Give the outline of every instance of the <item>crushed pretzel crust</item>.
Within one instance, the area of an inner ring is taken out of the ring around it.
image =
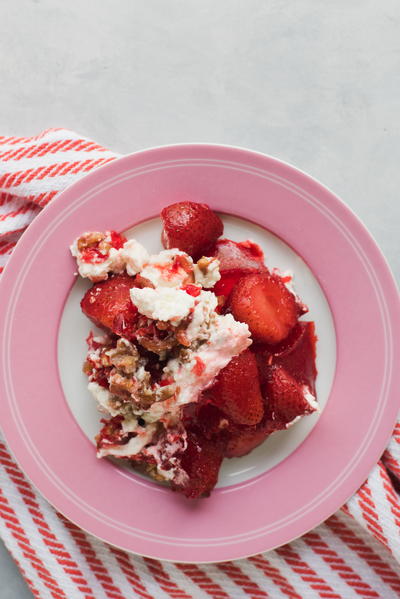
[[[139,353],[136,347],[126,339],[120,338],[117,342],[116,347],[112,349],[106,350],[105,354],[109,359],[110,365],[114,366],[117,371],[122,371],[123,374],[128,375],[132,375],[135,371],[137,367],[139,359]]]
[[[95,248],[99,250],[104,256],[108,255],[112,247],[111,239],[109,234],[100,232],[87,232],[78,238],[76,244],[77,250],[81,253],[86,249],[91,248]]]
[[[206,274],[208,270],[210,264],[214,261],[215,261],[215,258],[211,257],[206,257],[204,256],[197,261],[197,265],[200,270],[203,274]]]
[[[97,232],[87,232],[77,239],[77,248],[79,252],[87,248],[92,247],[98,246],[106,237],[105,233]]]
[[[164,482],[162,483],[169,482],[167,478],[158,472],[156,464],[148,462],[142,461],[131,460],[130,465],[138,471],[146,474],[158,482]]]
[[[186,332],[188,325],[189,319],[185,319],[177,326],[173,326],[170,322],[158,321],[154,321],[142,315],[138,321],[136,335],[137,342],[147,350],[157,354],[162,358],[166,352],[171,350],[180,345],[187,347],[190,345],[190,341],[187,337]]]

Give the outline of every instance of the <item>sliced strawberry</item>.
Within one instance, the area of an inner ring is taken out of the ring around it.
[[[279,277],[266,273],[255,273],[242,278],[233,289],[229,302],[230,309],[237,320],[247,323],[255,341],[273,344],[278,343],[284,339],[295,325],[299,314],[299,310],[294,296],[289,291]]]
[[[174,487],[179,491],[189,498],[207,497],[217,482],[219,471],[223,457],[218,443],[207,439],[198,431],[190,430],[187,434],[187,447],[181,458],[181,466],[188,476],[188,480],[181,485]]]
[[[233,289],[240,279],[247,275],[249,273],[245,270],[241,270],[237,269],[237,270],[230,272],[226,272],[222,274],[220,280],[213,286],[212,291],[218,296],[222,296],[228,299]]]
[[[283,423],[273,421],[266,415],[260,423],[252,426],[236,424],[214,405],[210,402],[211,392],[206,392],[206,395],[200,400],[200,404],[190,410],[190,415],[187,422],[196,422],[196,426],[201,430],[202,434],[214,443],[218,443],[225,458],[226,457],[239,457],[248,453],[263,442],[272,432],[286,428]]]
[[[113,323],[111,328],[112,332],[121,337],[125,337],[126,339],[130,339],[134,338],[136,331],[136,325],[137,321],[138,313],[136,306],[132,304],[127,304],[125,309],[117,314],[114,318]]]
[[[204,391],[197,403],[185,405],[184,418],[186,424],[186,428],[190,428],[193,423],[199,428],[204,436],[208,439],[217,440],[222,443],[224,442],[224,433],[230,427],[231,423],[227,416],[217,406],[212,403],[213,399],[211,395]]]
[[[186,406],[185,411],[185,425],[188,429],[195,423],[196,428],[200,430],[203,436],[210,440],[210,442],[219,446],[224,457],[239,457],[248,453],[263,442],[272,432],[286,428],[283,423],[274,421],[267,415],[256,425],[240,425],[233,422],[228,416],[212,403],[212,399],[213,389],[204,392],[197,403]]]
[[[224,456],[230,458],[243,456],[249,453],[255,448],[265,441],[272,432],[285,428],[283,424],[269,420],[261,422],[258,426],[250,427],[231,427],[228,432],[228,438],[225,449]]]
[[[316,410],[316,406],[308,401],[306,395],[307,387],[297,381],[281,366],[272,366],[268,375],[265,390],[267,399],[268,413],[271,419],[278,423],[288,424],[298,417],[310,414]]]
[[[173,204],[162,209],[161,216],[163,222],[162,241],[165,248],[177,248],[188,253],[195,260],[206,254],[209,249],[223,232],[223,223],[217,214],[211,210],[208,205],[186,201]]]
[[[246,241],[236,242],[236,243],[239,248],[246,251],[255,259],[260,260],[264,264],[264,253],[261,247],[256,243],[250,240],[244,240]]]
[[[222,239],[217,241],[210,255],[218,259],[220,263],[220,273],[224,273],[238,270],[249,273],[261,270],[266,271],[267,269],[264,263],[264,256],[260,247],[251,241],[237,242],[227,239]]]
[[[262,420],[264,413],[264,406],[259,383],[257,364],[256,358],[250,350],[246,350],[231,360],[226,367],[221,370],[218,376],[215,384],[210,392],[213,398],[215,404],[226,416],[237,424],[254,425]]]
[[[122,336],[129,337],[133,331],[133,325],[136,319],[137,313],[136,307],[132,304],[129,292],[131,288],[135,286],[135,279],[125,274],[114,276],[111,278],[93,285],[85,294],[81,302],[81,307],[84,314],[94,322],[98,326],[104,328]]]
[[[267,347],[265,346],[257,348],[257,358],[262,379],[265,380],[272,365],[282,366],[296,381],[306,384],[310,388],[311,392],[315,394],[315,380],[317,373],[315,362],[316,354],[316,344],[315,327],[314,322],[298,322],[284,341],[276,345]]]

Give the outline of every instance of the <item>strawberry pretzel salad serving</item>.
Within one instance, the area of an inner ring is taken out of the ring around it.
[[[299,320],[308,310],[293,290],[291,275],[266,266],[261,248],[251,241],[236,242],[223,238],[223,222],[206,204],[181,201],[162,210],[162,242],[165,249],[153,256],[136,240],[113,231],[84,233],[70,246],[80,274],[94,283],[81,300],[82,312],[103,331],[100,335],[91,332],[87,338],[88,350],[83,369],[89,380],[88,387],[104,416],[102,428],[96,438],[98,458],[113,457],[124,461],[189,498],[207,497],[215,486],[223,459],[246,455],[276,431],[287,429],[301,418],[318,410],[315,388],[316,369],[315,362],[316,337],[313,322]]]

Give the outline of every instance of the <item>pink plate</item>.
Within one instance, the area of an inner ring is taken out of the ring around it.
[[[348,208],[324,187],[303,173],[273,158],[241,149],[204,145],[179,145],[140,152],[118,160],[92,173],[65,191],[33,223],[19,243],[1,280],[0,311],[3,319],[0,381],[2,393],[0,412],[2,429],[15,458],[34,484],[55,507],[82,528],[108,542],[132,552],[163,559],[187,562],[207,562],[239,558],[277,547],[308,531],[336,511],[365,479],[387,443],[399,408],[400,370],[394,367],[400,360],[400,315],[398,295],[388,266],[368,232]],[[244,482],[216,489],[209,499],[191,502],[137,475],[125,475],[108,460],[96,460],[92,446],[74,418],[65,399],[58,370],[57,343],[60,321],[74,278],[74,265],[67,248],[73,239],[84,230],[124,229],[158,214],[164,205],[186,196],[209,203],[214,209],[254,222],[278,235],[306,261],[323,289],[333,315],[337,347],[336,371],[328,402],[318,422],[298,448],[276,466]]]

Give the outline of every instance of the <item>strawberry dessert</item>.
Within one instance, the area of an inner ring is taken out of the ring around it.
[[[316,374],[315,357],[316,338],[313,322],[299,319],[308,311],[291,286],[291,276],[265,266],[262,248],[250,241],[237,242],[223,238],[223,222],[206,204],[181,202],[165,207],[161,213],[163,250],[153,256],[136,240],[113,231],[84,233],[70,246],[80,275],[93,283],[81,301],[82,312],[103,332],[99,334],[90,333],[87,339],[88,351],[83,369],[88,378],[88,388],[104,416],[103,425],[96,438],[97,456],[121,459],[190,498],[207,497],[217,482],[222,459],[246,455],[276,431],[287,429],[301,418],[318,410],[315,387]]]

